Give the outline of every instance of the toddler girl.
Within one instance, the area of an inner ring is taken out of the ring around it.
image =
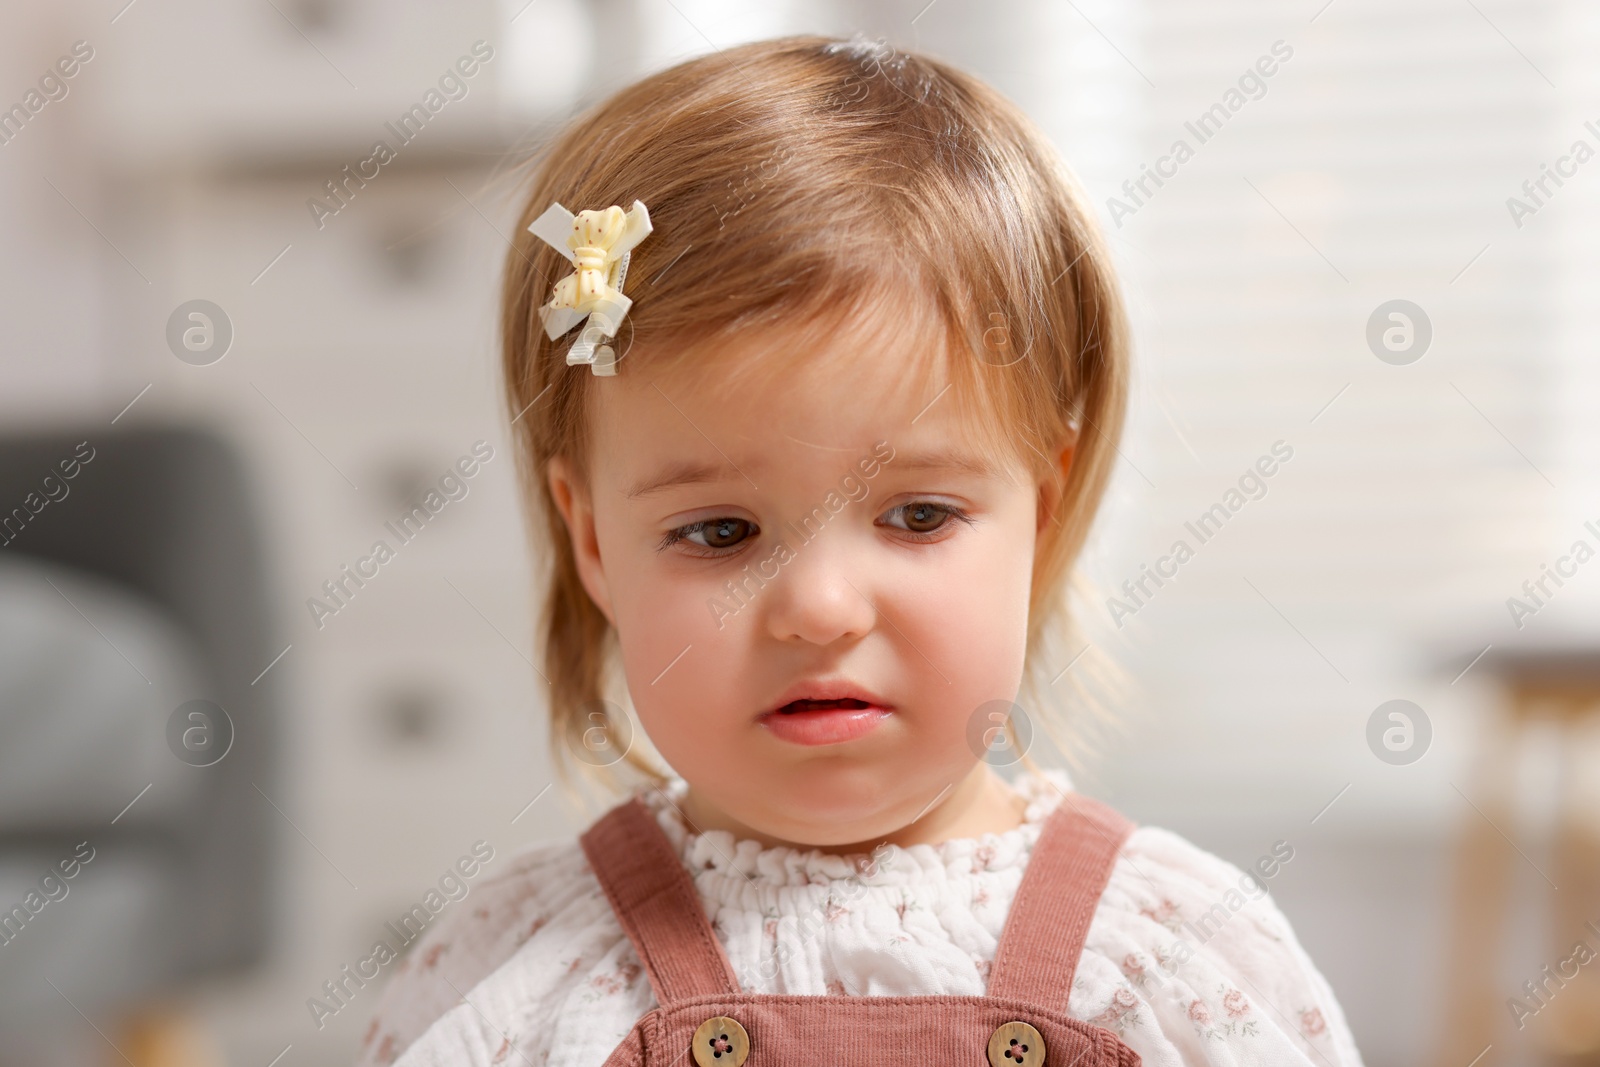
[[[590,776],[628,771],[633,794],[577,839],[538,846],[506,860],[402,960],[363,1045],[364,1063],[726,1067],[835,1063],[983,1065],[1360,1064],[1340,1007],[1260,882],[1165,830],[1134,826],[1026,756],[1027,733],[1050,717],[1013,704],[1027,676],[1059,679],[1064,662],[1044,662],[1066,623],[1064,588],[1106,484],[1126,404],[1127,334],[1107,251],[1074,180],[1035,126],[990,87],[937,61],[874,44],[806,36],[755,43],[690,60],[622,90],[573,122],[541,158],[506,267],[503,333],[510,416],[550,569],[542,632],[555,751]],[[638,722],[605,699],[614,662]]]

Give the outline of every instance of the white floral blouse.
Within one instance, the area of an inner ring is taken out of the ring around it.
[[[1071,787],[1063,771],[1047,770],[1012,782],[1028,802],[1023,824],[1003,833],[879,850],[879,862],[736,840],[728,831],[691,832],[675,809],[652,790],[643,794],[696,882],[712,924],[745,991],[765,994],[982,995],[1009,905],[1045,819]],[[1111,1029],[1151,1067],[1203,1064],[1360,1067],[1361,1060],[1336,998],[1275,905],[1237,868],[1164,829],[1140,826],[1126,840],[1095,913],[1069,997],[1070,1015]],[[503,1063],[555,1067],[599,1067],[656,999],[630,942],[618,924],[576,839],[531,847],[510,858],[437,922],[401,961],[365,1034],[359,1064],[423,1067],[486,1067]],[[676,803],[688,786],[675,778],[664,791]]]

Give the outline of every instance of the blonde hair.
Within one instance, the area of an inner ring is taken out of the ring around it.
[[[623,88],[570,121],[534,162],[503,281],[503,369],[530,525],[546,565],[540,632],[553,757],[565,785],[582,741],[587,707],[604,698],[616,637],[581,583],[569,538],[546,481],[547,462],[560,455],[587,485],[588,393],[606,382],[563,358],[579,330],[550,342],[537,312],[571,264],[525,229],[553,201],[574,210],[645,202],[655,230],[632,254],[625,290],[634,302],[615,341],[620,374],[681,365],[690,351],[701,366],[711,341],[776,323],[821,332],[877,301],[895,299],[933,308],[950,348],[972,358],[945,358],[954,397],[985,449],[1006,453],[1061,490],[1061,505],[1037,543],[1027,631],[1028,692],[1038,694],[1047,634],[1059,634],[1069,655],[1077,644],[1067,599],[1069,579],[1106,487],[1123,423],[1128,377],[1127,326],[1108,251],[1082,190],[1043,135],[1017,107],[983,82],[938,60],[871,42],[806,35],[751,43],[691,59]],[[630,746],[624,759],[640,774],[659,783],[663,770]],[[782,369],[749,359],[717,370],[734,376]],[[1039,723],[1071,759],[1058,715],[1045,713]],[[1075,437],[1075,453],[1066,476],[1047,456]],[[1097,703],[1076,676],[1072,683],[1093,710]],[[907,372],[931,374],[933,360]]]

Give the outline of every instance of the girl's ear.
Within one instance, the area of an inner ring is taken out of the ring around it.
[[[586,487],[574,478],[572,469],[564,457],[557,456],[547,461],[546,476],[552,497],[567,529],[580,579],[589,596],[611,624],[615,626],[597,540],[593,506]]]
[[[1063,492],[1075,453],[1076,438],[1074,434],[1054,450],[1054,461],[1060,472],[1060,479],[1050,478],[1041,483],[1038,513],[1037,531],[1042,532],[1048,524],[1058,520],[1061,512]]]

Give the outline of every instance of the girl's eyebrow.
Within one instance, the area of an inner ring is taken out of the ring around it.
[[[979,478],[993,478],[1001,475],[989,460],[980,455],[957,450],[940,449],[922,453],[895,453],[892,460],[883,462],[884,469],[920,471],[924,470],[953,471],[970,475]]]
[[[692,461],[678,461],[663,468],[651,476],[641,480],[626,492],[626,498],[633,499],[682,485],[699,484],[720,481],[738,475],[738,470],[728,463],[711,464]]]
[[[641,480],[626,492],[626,498],[633,499],[685,485],[712,483],[742,476],[740,470],[727,463],[705,463],[694,461],[677,461],[659,470],[653,475]],[[943,470],[958,472],[985,479],[1000,476],[993,464],[982,456],[955,450],[940,449],[921,453],[895,453],[890,461],[880,461],[882,468],[904,471]]]

